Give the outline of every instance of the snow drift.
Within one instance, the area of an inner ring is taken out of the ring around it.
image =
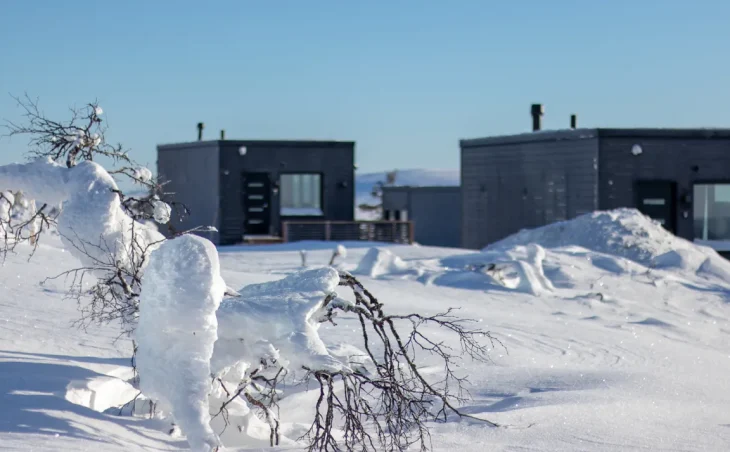
[[[523,245],[534,243],[546,248],[558,248],[575,246],[607,255],[611,255],[630,260],[649,268],[672,268],[715,275],[715,276],[730,275],[730,262],[724,259],[713,250],[678,237],[665,229],[657,222],[634,209],[622,208],[609,211],[601,211],[583,215],[574,219],[556,223],[530,230],[523,230],[485,248],[484,252],[502,252]]]
[[[210,419],[208,396],[211,390],[210,361],[217,336],[216,311],[223,297],[225,285],[221,277],[217,252],[211,242],[193,235],[185,235],[165,242],[151,255],[149,264],[143,279],[139,318],[136,334],[138,344],[137,365],[140,376],[140,388],[146,396],[159,401],[161,409],[170,413],[186,435],[192,450],[208,452],[221,444],[209,425]]]
[[[390,250],[383,248],[371,248],[360,261],[357,267],[352,273],[358,275],[368,276],[374,278],[385,275],[402,274],[407,273],[412,271],[411,267],[399,257],[393,254]]]

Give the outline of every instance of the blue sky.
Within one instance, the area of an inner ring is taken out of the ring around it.
[[[357,160],[362,172],[395,168],[459,168],[458,139],[529,131],[529,105],[537,101],[546,105],[545,128],[567,127],[570,113],[578,113],[580,126],[730,127],[730,1],[618,0],[604,2],[580,0],[460,1],[185,1],[66,2],[10,0],[3,2],[0,17],[0,119],[18,120],[20,112],[9,94],[37,96],[48,115],[63,117],[68,106],[98,99],[111,126],[110,139],[123,142],[138,160],[154,166],[156,143],[195,140],[196,123],[204,120],[210,139],[226,128],[228,138],[336,139],[357,141]],[[0,163],[22,160],[27,140],[1,138]]]

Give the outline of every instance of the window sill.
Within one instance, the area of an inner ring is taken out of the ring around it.
[[[315,208],[283,208],[279,211],[281,216],[294,217],[323,217],[324,213],[321,209]]]

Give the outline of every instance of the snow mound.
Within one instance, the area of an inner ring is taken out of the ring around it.
[[[184,235],[164,243],[151,255],[149,265],[143,277],[139,321],[136,334],[138,344],[137,365],[140,376],[140,388],[146,396],[158,400],[162,410],[170,412],[185,434],[192,450],[209,452],[219,446],[220,441],[210,427],[209,401],[208,396],[211,390],[210,361],[217,336],[216,311],[223,297],[226,286],[221,277],[217,252],[212,243],[198,236]]]
[[[371,248],[361,260],[356,268],[352,273],[358,275],[368,276],[374,278],[385,275],[392,274],[399,274],[408,273],[412,268],[399,257],[395,255],[389,250],[382,248]]]
[[[523,248],[518,248],[518,252],[524,253],[524,257],[517,258],[510,262],[517,275],[518,281],[513,287],[516,290],[538,296],[544,293],[553,291],[554,288],[551,282],[545,275],[543,265],[546,255],[544,248],[536,244],[530,244]]]
[[[544,248],[534,243],[526,246],[517,246],[506,251],[492,251],[449,257],[441,260],[441,266],[454,269],[435,276],[429,280],[434,284],[465,289],[475,289],[480,290],[489,289],[490,284],[516,291],[536,296],[555,291],[552,281],[546,276],[543,264],[546,258],[546,252]],[[489,278],[485,282],[485,276]]]
[[[104,412],[109,409],[115,407],[120,407],[135,399],[138,393],[137,389],[127,382],[119,378],[104,375],[90,380],[75,380],[70,382],[66,389],[65,399],[72,403],[87,407],[98,412]]]
[[[225,299],[217,312],[219,338],[216,343],[211,365],[214,374],[221,375],[231,371],[237,371],[239,380],[252,363],[258,363],[262,357],[274,358],[288,368],[296,370],[304,366],[335,371],[342,369],[341,363],[329,353],[318,333],[320,323],[317,314],[325,298],[334,296],[339,283],[339,273],[330,266],[302,271],[288,276],[282,280],[246,286],[240,292],[240,298]]]
[[[709,258],[713,268],[730,273],[730,263],[726,262],[712,249],[696,245],[674,235],[652,219],[631,208],[621,208],[615,210],[594,212],[569,220],[530,230],[521,231],[487,247],[483,251],[503,251],[517,246],[535,243],[546,248],[556,248],[576,246],[601,253],[621,257],[649,267],[659,266],[663,268],[677,267],[686,270],[698,271]]]

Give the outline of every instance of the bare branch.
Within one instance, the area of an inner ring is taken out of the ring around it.
[[[452,315],[453,309],[429,317],[420,314],[386,315],[382,304],[352,275],[340,273],[340,285],[351,289],[355,297],[355,304],[331,296],[324,300],[320,321],[332,321],[336,310],[355,314],[360,323],[364,347],[373,369],[369,372],[365,367],[335,372],[306,368],[308,380],[316,381],[320,388],[313,423],[303,438],[308,439],[308,451],[371,450],[405,450],[417,445],[422,450],[427,450],[431,444],[427,423],[433,421],[446,421],[449,415],[474,419],[494,428],[499,424],[461,412],[457,406],[468,399],[467,378],[457,375],[458,357],[463,356],[479,361],[487,361],[490,348],[480,342],[485,338],[490,346],[501,343],[488,332],[467,327],[472,321],[458,318]],[[416,355],[419,351],[439,357],[444,366],[443,379],[436,382],[428,381],[416,365]],[[426,324],[436,325],[453,333],[459,338],[462,352],[455,351],[442,342],[433,341],[421,331]],[[335,416],[341,417],[342,440],[335,436]],[[400,322],[411,325],[405,336],[395,325]],[[343,388],[335,390],[335,383],[341,384]]]

